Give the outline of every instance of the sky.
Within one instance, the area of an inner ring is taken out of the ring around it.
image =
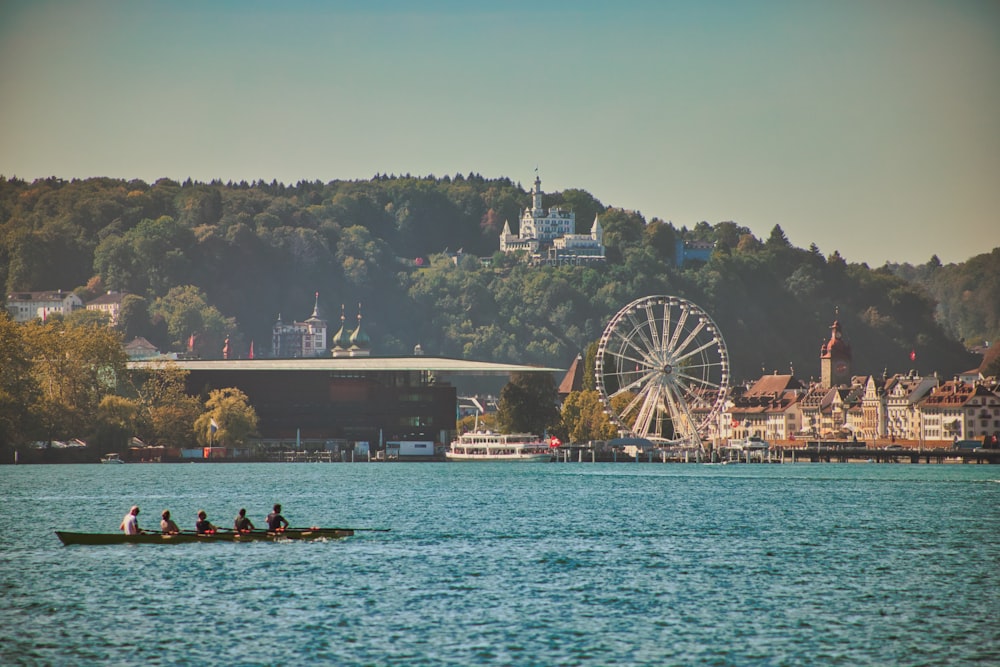
[[[529,189],[537,171],[545,191],[584,189],[603,203],[690,228],[699,222],[736,221],[764,240],[778,224],[793,245],[867,264],[961,262],[1000,246],[1000,3],[995,0],[551,1],[387,0],[202,2],[0,0],[0,175],[10,178],[118,178],[284,182],[368,179],[376,174],[505,176]]]

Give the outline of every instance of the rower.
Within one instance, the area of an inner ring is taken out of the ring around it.
[[[241,508],[234,520],[234,530],[242,533],[249,532],[255,529],[255,527],[248,517],[246,517],[246,508]]]
[[[281,514],[282,508],[280,504],[275,504],[273,507],[273,511],[267,516],[266,521],[268,525],[268,530],[272,532],[283,532],[288,526],[288,522]]]
[[[170,510],[164,510],[161,514],[161,523],[160,525],[162,534],[179,534],[180,530],[176,523],[171,519]]]
[[[207,520],[207,513],[203,510],[199,510],[198,515],[198,520],[196,523],[196,532],[199,534],[215,534],[217,528]]]
[[[125,515],[120,525],[120,529],[127,535],[135,535],[142,532],[137,523],[137,516],[140,510],[138,506],[132,506],[128,514]]]

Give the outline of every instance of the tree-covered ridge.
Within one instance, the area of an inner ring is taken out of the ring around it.
[[[245,354],[252,339],[259,356],[269,348],[271,326],[280,313],[286,321],[310,314],[314,292],[320,291],[320,312],[336,331],[341,303],[352,321],[360,307],[376,354],[408,354],[417,343],[430,354],[563,367],[600,335],[606,322],[626,303],[649,294],[673,294],[693,300],[713,316],[728,343],[736,380],[793,366],[800,378],[818,374],[819,347],[836,312],[853,344],[855,373],[908,370],[953,374],[979,363],[935,321],[935,313],[948,313],[949,321],[972,317],[962,304],[974,304],[989,339],[998,337],[996,291],[984,293],[965,283],[961,298],[935,304],[933,286],[907,276],[901,267],[850,264],[838,254],[792,247],[778,225],[762,240],[735,222],[699,223],[690,229],[603,204],[584,190],[547,194],[544,205],[573,208],[580,233],[600,214],[609,263],[591,267],[531,267],[498,253],[498,234],[505,220],[514,228],[530,194],[508,179],[488,179],[472,174],[445,178],[380,175],[366,181],[213,183],[105,179],[24,181],[0,178],[0,279],[9,291],[75,289],[85,301],[106,289],[130,292],[128,314],[121,323],[127,337],[143,335],[163,349],[185,350],[195,333],[195,351],[205,357],[220,356],[223,338],[230,336],[237,355]],[[715,242],[715,250],[709,262],[676,267],[674,253],[676,240]],[[995,250],[992,263],[973,258],[982,285],[996,284],[998,270]],[[968,277],[963,264],[941,270]],[[486,267],[476,257],[494,256]]]

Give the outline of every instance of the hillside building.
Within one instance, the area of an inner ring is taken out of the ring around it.
[[[605,247],[603,243],[603,230],[596,215],[589,234],[577,234],[575,212],[558,207],[544,209],[540,178],[536,175],[532,196],[532,205],[524,210],[521,216],[518,234],[513,234],[507,220],[500,234],[500,250],[504,253],[524,253],[534,264],[567,265],[605,262]]]
[[[327,322],[319,317],[318,310],[318,291],[315,296],[315,304],[311,317],[302,322],[294,321],[287,324],[283,322],[280,313],[272,329],[272,357],[277,358],[306,358],[327,356]]]
[[[82,301],[75,293],[59,291],[21,292],[15,292],[8,294],[6,308],[14,322],[23,323],[36,319],[46,320],[49,315],[56,313],[66,316],[77,310],[85,307]]]
[[[116,291],[107,291],[106,293],[86,303],[86,309],[104,313],[108,316],[110,326],[117,326],[123,298],[126,294]]]

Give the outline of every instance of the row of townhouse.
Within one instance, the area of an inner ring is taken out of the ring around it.
[[[6,308],[14,322],[23,323],[38,319],[45,321],[52,315],[57,314],[65,316],[82,309],[99,311],[107,314],[112,325],[117,324],[119,314],[124,293],[113,291],[109,291],[90,301],[85,304],[77,294],[60,290],[55,291],[13,292],[7,295]]]
[[[942,382],[937,376],[921,376],[911,373],[889,377],[855,376],[849,385],[829,387],[817,382],[806,387],[791,375],[765,375],[751,385],[733,388],[715,431],[722,440],[758,437],[770,441],[793,441],[797,439],[856,439],[860,441],[897,440],[935,444],[948,444],[960,440],[979,440],[1000,434],[1000,385],[995,378],[982,378],[976,372]]]

